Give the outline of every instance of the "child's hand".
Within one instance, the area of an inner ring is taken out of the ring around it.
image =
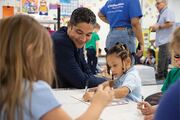
[[[154,120],[154,114],[149,114],[151,115],[146,115],[144,116],[144,120]]]
[[[110,87],[113,87],[114,83],[114,80],[109,80],[103,83],[102,84],[104,88],[108,86],[108,87],[112,88]]]
[[[91,91],[86,92],[83,96],[83,100],[86,102],[92,101],[91,100],[93,97],[95,92],[93,91],[89,92]]]
[[[93,97],[91,101],[92,104],[97,105],[101,105],[99,106],[104,107],[110,103],[114,97],[114,93],[113,90],[109,89],[111,88],[109,87],[108,86],[104,88],[102,85],[99,85],[96,92]]]
[[[140,102],[137,104],[137,108],[140,109],[143,115],[149,115],[153,114],[155,110],[153,109],[156,109],[147,102]]]
[[[97,88],[98,87],[92,87],[94,88],[90,88],[89,87],[88,92],[96,92]]]
[[[136,54],[136,56],[141,57],[143,54],[139,49]]]
[[[157,25],[152,25],[154,26],[150,26],[149,29],[150,31],[155,32],[157,29],[158,31],[159,26]]]

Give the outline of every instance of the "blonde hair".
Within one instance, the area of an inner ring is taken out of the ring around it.
[[[32,83],[38,80],[43,80],[50,84],[51,84],[53,79],[55,75],[54,68],[54,64],[52,46],[52,41],[50,36],[46,29],[42,26],[33,18],[29,16],[19,14],[21,15],[16,15],[11,17],[5,18],[0,20],[0,118],[2,118],[2,114],[4,111],[3,118],[6,120],[14,120],[17,115],[19,120],[24,118],[22,114],[23,110],[24,96],[25,96],[24,89],[24,82],[28,80],[30,84],[29,88],[31,94],[32,88]]]
[[[177,49],[180,45],[180,27],[177,27],[173,34],[173,37],[170,44],[171,49],[174,49],[175,46],[177,46]]]

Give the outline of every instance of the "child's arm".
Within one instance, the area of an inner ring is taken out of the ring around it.
[[[95,91],[87,91],[89,92],[85,92],[85,94],[83,96],[83,100],[86,102],[92,101],[91,100],[93,97],[95,93]]]
[[[100,56],[99,55],[99,41],[96,41],[96,57]]]
[[[101,84],[99,87],[98,85],[97,91],[94,96],[91,102],[91,104],[87,110],[87,111],[82,114],[81,116],[76,119],[78,120],[98,120],[99,117],[104,108],[112,101],[114,94],[112,90],[108,87],[104,88],[103,87]],[[68,114],[61,108],[57,108],[59,107],[55,108],[47,113],[41,117],[41,120],[72,120]]]
[[[103,87],[105,87],[109,86],[111,89],[113,87],[114,81],[115,80],[109,80],[107,81],[102,83]]]
[[[128,87],[124,86],[123,87],[115,89],[114,88],[114,92],[115,98],[122,98],[126,97],[129,93],[130,91]]]
[[[91,100],[93,97],[97,89],[97,87],[93,87],[95,88],[90,88],[87,93],[86,91],[85,94],[83,96],[83,100],[87,102],[91,101]],[[105,82],[104,81],[101,85],[103,86],[103,88],[109,87],[112,88],[114,81],[113,80],[109,80]]]
[[[137,108],[141,111],[143,115],[150,115],[155,113],[157,106],[158,105],[153,106],[151,105],[147,102],[140,102],[137,104]],[[144,107],[145,108],[142,107],[143,105]]]
[[[99,117],[102,111],[112,100],[114,96],[114,92],[109,88],[111,87],[105,87],[105,88],[101,85],[99,85],[97,90],[93,97],[92,102],[91,100],[91,104],[90,106],[85,113],[80,116],[77,120],[98,120]]]

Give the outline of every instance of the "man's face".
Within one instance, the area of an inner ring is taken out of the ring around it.
[[[164,3],[163,0],[156,0],[156,6],[158,10],[159,11],[163,9],[166,5],[165,1]]]
[[[83,22],[84,23],[80,23],[76,25],[69,25],[68,28],[68,34],[71,39],[77,48],[81,48],[85,45],[87,41],[91,39],[91,37],[94,27],[92,24],[90,24]]]

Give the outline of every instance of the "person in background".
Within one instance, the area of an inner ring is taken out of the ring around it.
[[[99,18],[104,22],[109,24],[110,26],[110,30],[106,40],[106,50],[110,49],[112,47],[117,43],[125,44],[128,48],[133,56],[135,56],[136,50],[136,38],[139,42],[140,48],[138,51],[138,53],[143,53],[144,47],[144,42],[143,38],[141,25],[140,22],[140,18],[142,17],[142,13],[140,4],[139,0],[108,0],[105,4],[100,10],[98,14]]]
[[[139,75],[137,70],[135,68],[131,63],[131,56],[130,52],[126,46],[121,44],[118,44],[108,50],[106,58],[107,62],[108,65],[111,71],[114,78],[115,78],[114,80],[110,80],[103,83],[101,84],[105,87],[108,86],[113,87],[114,94],[116,99],[123,98],[127,98],[137,102],[141,100],[141,79]],[[91,91],[91,88],[90,91],[86,92],[83,97],[85,101],[90,101],[94,94],[94,91]]]
[[[166,79],[165,80],[162,89],[161,87],[161,91],[164,93],[162,94],[166,93],[167,89],[178,80],[179,77],[180,79],[180,48],[179,50],[180,42],[180,27],[178,27],[174,32],[172,40],[170,44],[170,46],[172,50],[171,50],[174,54],[173,59],[174,57],[174,61],[176,65],[168,74]],[[143,115],[145,115],[144,119],[147,120],[153,120],[154,114],[156,110],[157,106],[158,105],[154,106],[152,106],[148,103],[146,102],[140,102],[138,105],[138,109],[140,109]],[[145,106],[144,110],[143,108],[142,110],[142,106]]]
[[[141,59],[142,56],[143,58],[143,52],[138,52],[141,48],[140,49],[140,44],[138,42],[138,45],[136,49],[135,60],[135,65],[138,64],[142,64],[140,59]]]
[[[54,64],[53,55],[52,40],[47,30],[38,22],[33,18],[29,16],[25,15],[16,15],[11,17],[1,19],[0,22],[0,80],[0,119],[3,120],[72,120],[68,114],[62,109],[61,104],[55,97],[50,86],[55,76]],[[77,120],[98,120],[101,113],[105,106],[109,104],[113,97],[113,91],[111,91],[109,87],[104,88],[101,84],[98,88],[97,92],[94,96],[91,104],[84,113],[77,118]]]
[[[87,42],[85,46],[86,48],[86,52],[87,60],[89,67],[90,67],[93,74],[96,74],[97,72],[96,68],[98,60],[99,50],[99,41],[100,39],[98,34],[96,33],[100,30],[100,26],[97,22],[94,26],[94,30],[92,34],[91,39]]]
[[[46,27],[45,27],[48,31],[50,34],[51,35],[56,31],[50,30],[52,29],[48,26]]]
[[[150,66],[155,67],[155,61],[156,63],[155,55],[155,51],[153,49],[149,48],[147,50],[147,57],[143,57],[140,59],[142,64]]]
[[[155,116],[154,120],[178,120],[180,119],[179,115],[180,111],[180,104],[179,100],[180,102],[180,96],[179,98],[180,92],[180,78],[174,85],[170,86],[170,87],[167,91],[162,98],[155,114]]]
[[[158,61],[157,70],[156,79],[160,80],[164,80],[166,77],[168,72],[169,56],[170,56],[169,53],[168,47],[170,38],[173,31],[175,20],[175,16],[173,12],[167,7],[167,0],[156,0],[156,6],[159,12],[159,14],[158,19],[156,24],[152,26],[150,26],[151,31],[157,32],[156,33],[156,39],[155,43],[157,47],[159,47],[158,57]]]
[[[96,67],[98,75],[100,73],[101,74],[105,74],[107,72],[107,68],[106,68],[105,64],[99,63],[98,62]],[[102,49],[100,47],[98,50],[98,56],[103,58],[102,51]]]
[[[80,8],[75,9],[72,13],[70,20],[67,27],[62,27],[56,32],[52,35],[53,40],[54,44],[55,59],[56,65],[56,72],[58,81],[58,85],[59,87],[68,88],[81,88],[81,89],[88,85],[88,87],[94,87],[103,82],[107,79],[100,77],[98,77],[94,76],[85,60],[84,54],[84,50],[83,48],[86,43],[86,42],[90,40],[94,29],[94,25],[96,24],[96,17],[94,13],[89,9],[84,7],[80,7]]]

